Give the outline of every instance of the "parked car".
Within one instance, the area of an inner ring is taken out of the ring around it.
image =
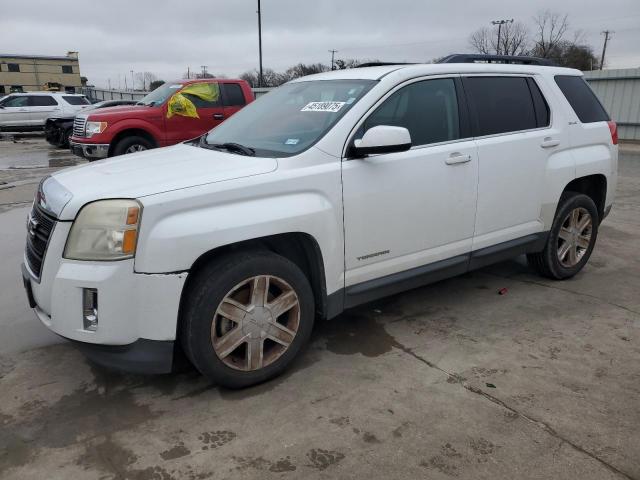
[[[53,117],[46,120],[44,129],[46,140],[52,145],[63,148],[70,146],[69,140],[73,132],[73,127],[75,115],[70,115],[63,117]],[[83,110],[85,113],[93,110],[117,106],[125,106],[137,104],[137,100],[106,100],[95,103],[93,103]]]
[[[581,271],[592,253],[600,224],[612,207],[617,186],[617,130],[578,70],[546,66],[451,63],[445,64],[383,66],[327,72],[294,80],[262,97],[201,138],[175,146],[57,172],[41,183],[29,219],[23,275],[30,303],[39,319],[52,331],[75,342],[93,361],[136,372],[170,372],[175,350],[181,347],[196,368],[221,386],[241,387],[264,381],[284,371],[308,341],[315,319],[333,318],[348,308],[526,253],[532,268],[551,279],[568,279]]]
[[[85,108],[89,107],[90,103],[84,95],[55,92],[30,92],[26,93],[11,93],[0,100],[0,130],[7,131],[20,131],[39,130],[43,129],[47,118],[57,116],[72,116]]]
[[[210,130],[255,99],[248,83],[242,80],[218,79],[206,79],[204,80],[184,80],[166,83],[147,95],[135,106],[108,109],[108,111],[84,113],[76,116],[73,135],[70,139],[72,152],[79,156],[93,160],[159,147],[171,145],[197,137]]]

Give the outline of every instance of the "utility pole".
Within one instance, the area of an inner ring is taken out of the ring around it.
[[[188,65],[187,70],[187,79],[190,79],[190,68]]]
[[[258,87],[263,87],[263,72],[262,55],[262,51],[261,18],[261,0],[257,0],[258,4],[258,8],[257,12],[258,16],[258,23],[259,45],[259,70]]]
[[[202,78],[208,78],[206,77],[207,73],[207,66],[205,65],[203,65],[201,66],[202,70]]]
[[[610,37],[610,35],[614,33],[613,31],[606,30],[602,32],[601,33],[605,36],[604,43],[601,57],[600,66],[600,70],[604,69],[603,68],[605,57],[606,50],[608,41]]]
[[[111,90],[111,80],[109,77],[108,82],[108,89]]]
[[[129,72],[131,73],[132,83],[132,91],[135,90],[134,72],[133,70],[132,70]]]
[[[330,50],[328,50],[331,54],[331,70],[335,70],[334,57],[335,55],[338,51],[334,49]]]
[[[495,20],[491,22],[494,25],[498,25],[498,37],[496,49],[496,55],[500,55],[500,48],[501,32],[501,28],[503,24],[509,23],[513,23],[514,19],[503,19],[499,20]]]

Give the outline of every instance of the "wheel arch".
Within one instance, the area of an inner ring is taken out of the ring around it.
[[[576,178],[567,184],[562,192],[561,196],[568,192],[575,192],[584,194],[590,197],[594,202],[598,211],[600,221],[602,220],[604,215],[607,191],[607,179],[605,175],[601,174],[593,174]]]
[[[109,146],[109,156],[112,156],[115,148],[118,143],[124,138],[130,136],[139,136],[149,141],[155,149],[160,145],[154,135],[147,130],[143,128],[139,128],[126,128],[118,132],[112,139]]]
[[[309,280],[314,296],[316,315],[320,318],[328,318],[326,281],[323,257],[320,247],[317,241],[312,235],[301,232],[290,232],[251,239],[217,247],[206,252],[199,256],[190,268],[188,277],[182,290],[179,309],[178,324],[184,310],[184,302],[191,284],[197,280],[198,274],[209,262],[232,252],[245,251],[267,250],[283,256],[298,266]],[[178,325],[178,334],[180,329]]]

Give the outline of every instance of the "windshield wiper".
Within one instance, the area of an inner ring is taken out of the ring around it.
[[[255,149],[239,144],[240,143],[228,142],[215,144],[211,144],[206,141],[206,136],[201,138],[200,147],[213,149],[226,150],[235,153],[248,156],[255,156]]]

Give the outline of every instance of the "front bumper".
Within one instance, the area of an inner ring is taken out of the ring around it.
[[[99,345],[75,341],[71,341],[88,359],[97,364],[109,368],[125,372],[141,374],[163,374],[172,372],[174,352],[174,341],[159,341],[140,339],[131,344],[118,346]]]
[[[103,159],[108,157],[109,149],[109,144],[88,144],[71,141],[70,144],[70,149],[72,153],[83,158],[90,160],[94,160]]]
[[[63,250],[72,222],[57,221],[50,238],[39,279],[24,265],[22,269],[22,276],[30,305],[41,322],[53,332],[76,343],[89,357],[98,363],[124,370],[145,373],[161,373],[170,371],[176,334],[181,293],[187,277],[187,272],[164,274],[143,274],[134,272],[134,259],[106,262],[75,261],[62,258]],[[94,330],[86,330],[83,321],[83,292],[84,288],[97,289],[98,328]]]
[[[62,329],[56,315],[50,315],[39,306],[33,294],[33,287],[39,288],[37,284],[34,285],[33,278],[24,264],[22,264],[22,277],[29,305],[34,311],[43,324],[62,337],[70,341],[88,358],[95,363],[110,368],[127,372],[143,374],[157,374],[168,373],[172,371],[174,356],[174,340],[153,340],[141,338],[126,344],[106,344],[83,341],[77,339],[81,326],[78,321],[72,322],[77,328],[65,331],[64,325],[70,325],[64,321]],[[113,329],[108,317],[100,320],[101,324],[98,329]],[[75,305],[75,313],[67,312],[62,314],[78,319],[78,311],[82,305]],[[120,337],[123,332],[111,332],[116,336]],[[88,333],[99,333],[97,332],[84,332]]]

